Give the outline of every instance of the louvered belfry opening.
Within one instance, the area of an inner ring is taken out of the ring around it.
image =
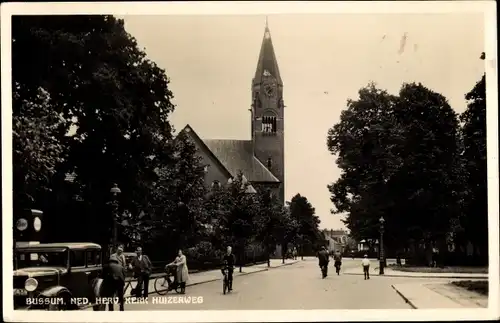
[[[267,162],[267,167],[270,171],[272,168],[272,158],[270,157],[268,157]]]
[[[274,116],[263,116],[262,119],[262,132],[265,134],[270,134],[268,135],[276,134],[277,126],[277,118]]]

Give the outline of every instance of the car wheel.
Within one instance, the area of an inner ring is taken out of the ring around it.
[[[65,311],[69,309],[70,305],[70,295],[69,295],[65,293],[63,294],[57,295],[57,296],[54,300],[54,301],[60,298],[62,298],[63,302],[61,303],[57,302],[53,303],[51,302],[48,306],[47,310],[50,311]]]

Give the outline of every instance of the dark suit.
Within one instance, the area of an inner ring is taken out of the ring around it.
[[[323,277],[324,279],[327,275],[329,259],[329,255],[328,251],[324,250],[320,250],[322,251],[319,251],[317,256],[319,260],[319,265],[322,270],[323,273]]]
[[[149,280],[152,268],[151,262],[146,255],[142,255],[140,260],[138,256],[134,257],[131,263],[134,273],[134,276],[137,277],[136,296],[140,297],[141,293],[142,286],[144,283],[144,289],[143,296],[148,298]]]
[[[126,271],[121,258],[114,254],[110,256],[109,262],[106,268],[107,276],[108,295],[112,297],[116,295],[118,297],[119,303],[120,311],[124,311],[124,291]],[[111,302],[108,306],[109,311],[113,311],[115,306]]]

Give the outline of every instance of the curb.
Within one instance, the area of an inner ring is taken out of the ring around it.
[[[372,276],[386,277],[390,277],[413,278],[433,278],[454,279],[488,279],[488,276],[484,277],[470,276],[459,276],[461,277],[455,276],[443,276],[423,275],[400,275],[386,274],[382,275],[377,274]],[[346,275],[358,275],[362,276],[364,274],[358,273],[343,273]]]
[[[414,309],[419,309],[405,296],[393,285],[390,286],[396,291],[396,292],[399,296],[403,298],[404,301],[408,304]]]

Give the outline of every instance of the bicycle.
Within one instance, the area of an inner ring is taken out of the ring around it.
[[[341,274],[340,273],[341,266],[341,262],[339,261],[335,263],[335,266],[337,275]]]
[[[223,271],[223,277],[224,275],[223,282],[223,293],[225,296],[226,292],[229,292],[229,280],[228,271],[229,270],[225,269]]]
[[[124,295],[125,295],[129,287],[131,288],[130,296],[134,296],[136,287],[132,286],[132,284],[133,280],[128,280],[125,285],[124,290]]]
[[[164,295],[168,293],[170,291],[174,290],[178,293],[180,293],[180,286],[177,281],[176,272],[175,273],[176,266],[169,266],[167,265],[165,269],[165,275],[160,276],[156,278],[154,282],[154,286],[156,293],[160,295]],[[174,280],[172,281],[170,280],[170,276],[174,276]]]

